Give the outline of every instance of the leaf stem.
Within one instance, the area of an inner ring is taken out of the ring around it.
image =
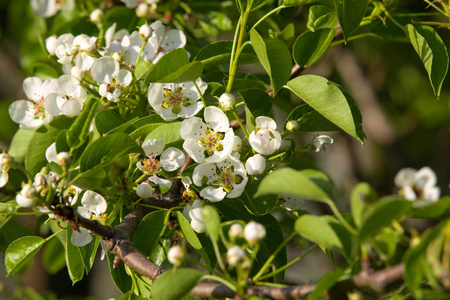
[[[247,130],[241,121],[236,109],[232,109],[231,111],[233,114],[235,118],[239,124],[247,139],[248,141],[249,139],[249,134]]]
[[[206,102],[202,93],[200,89],[195,81],[192,81],[197,90],[197,91],[199,94],[204,107],[205,108],[207,107]]]
[[[234,284],[223,278],[215,275],[212,275],[208,274],[203,276],[202,279],[213,280],[221,283],[225,285],[235,292],[237,291],[237,290]]]
[[[337,208],[334,202],[330,200],[325,202],[330,206],[330,207],[333,212],[337,218],[341,223],[352,235],[356,236],[357,234],[356,230],[344,219],[342,215]]]

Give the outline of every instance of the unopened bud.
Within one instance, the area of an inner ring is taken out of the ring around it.
[[[58,152],[56,159],[58,164],[61,165],[65,165],[63,166],[70,164],[70,156],[68,152],[60,152],[59,154]]]
[[[241,151],[242,147],[243,147],[243,143],[241,138],[239,136],[235,136],[234,139],[233,149],[231,150],[235,151],[239,151],[237,152]]]
[[[235,106],[236,102],[235,96],[232,94],[225,93],[221,95],[219,99],[219,102],[222,108],[226,111],[231,109]]]
[[[232,246],[227,252],[227,259],[228,263],[232,266],[236,266],[239,262],[241,262],[245,255],[245,253],[243,249],[241,247],[237,246]]]
[[[140,3],[136,8],[135,12],[138,17],[143,17],[147,16],[148,11],[149,9],[147,4],[145,3]]]
[[[48,37],[46,40],[46,48],[50,55],[55,55],[55,51],[58,45],[57,42],[57,37],[53,35],[53,36]]]
[[[234,223],[230,228],[228,232],[229,238],[233,241],[238,238],[243,236],[243,230],[244,230],[242,225],[238,223]]]
[[[148,40],[148,39],[152,34],[152,30],[150,26],[151,25],[145,24],[139,28],[139,36],[144,40]]]
[[[122,56],[121,52],[117,52],[113,53],[112,57],[121,64],[123,60],[123,56]]]
[[[90,21],[94,23],[100,23],[102,20],[104,16],[104,12],[102,10],[97,8],[98,9],[93,10],[90,15]]]
[[[291,132],[297,132],[299,129],[299,123],[295,120],[291,120],[287,122],[286,126],[286,130],[290,131]]]
[[[170,263],[174,265],[175,266],[180,266],[184,259],[184,252],[182,248],[178,245],[174,245],[176,246],[171,247],[168,252],[167,257]]]
[[[245,166],[248,174],[251,175],[259,175],[264,173],[266,166],[266,162],[263,156],[259,154],[255,154],[255,155],[247,159]]]
[[[266,233],[264,226],[259,223],[252,221],[245,226],[244,231],[244,236],[247,241],[251,244],[255,243],[261,240],[265,237]]]
[[[136,193],[140,198],[146,199],[152,196],[153,192],[153,188],[152,187],[149,183],[144,182],[137,186]]]
[[[33,207],[37,199],[37,194],[36,190],[32,184],[28,183],[23,186],[22,189],[20,193],[16,195],[16,202],[17,202],[19,206],[26,207]]]

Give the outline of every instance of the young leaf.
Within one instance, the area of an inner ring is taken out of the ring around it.
[[[350,36],[353,32],[358,27],[362,20],[365,14],[368,4],[369,0],[335,0],[336,11],[337,11],[339,21],[343,32],[344,38],[347,41]]]
[[[167,210],[159,210],[150,213],[143,218],[139,225],[139,226],[134,235],[133,242],[135,246],[147,256],[150,256],[154,247],[158,242],[162,234],[167,222],[168,212]]]
[[[293,51],[293,57],[296,63],[300,66],[305,67],[309,67],[316,63],[323,55],[328,48],[332,41],[336,30],[335,28],[330,29],[324,28],[326,29],[318,29],[313,32],[311,31],[305,32],[298,37],[294,44]]]
[[[11,277],[23,266],[33,257],[34,257],[44,244],[46,242],[43,238],[35,236],[25,236],[27,237],[22,237],[16,240],[10,244],[5,253],[5,266],[8,277]]]
[[[278,92],[289,79],[291,74],[292,66],[292,61],[290,52],[285,43],[278,39],[263,39],[255,29],[250,32],[250,41],[259,59],[259,60],[270,77],[274,92],[274,97]]]
[[[322,298],[323,293],[329,290],[339,281],[340,281],[344,273],[344,269],[338,268],[334,271],[335,272],[325,274],[320,280],[317,284],[313,292],[308,296],[307,300],[317,300]]]
[[[331,201],[330,195],[327,193],[330,183],[323,178],[319,181],[316,176],[311,175],[305,170],[298,171],[290,168],[281,168],[283,169],[278,169],[264,177],[260,184],[254,197],[271,194],[288,195],[304,198],[310,200],[314,200],[322,202],[326,202]],[[319,171],[315,171],[316,174]]]
[[[130,137],[126,134],[122,133],[114,133],[100,138],[90,145],[88,146],[80,160],[80,171],[85,172],[97,166],[103,166],[126,154],[135,153],[143,154],[143,149]]]
[[[362,128],[362,118],[360,112],[351,96],[345,92],[336,84],[323,77],[312,75],[303,75],[291,80],[287,84],[287,88],[293,92],[319,113],[346,132],[356,138],[362,143],[364,143],[365,135]]]
[[[150,140],[153,139],[160,139],[164,142],[166,147],[169,147],[170,144],[173,144],[182,141],[182,139],[180,135],[180,127],[182,122],[174,122],[176,123],[171,123],[160,126],[159,126],[150,132],[146,137],[144,141]]]
[[[338,21],[337,13],[332,9],[326,6],[322,5],[315,5],[310,8],[308,16],[307,28],[311,31],[315,31],[316,29],[325,28],[334,28]]]
[[[321,246],[332,250],[336,250],[342,253],[344,249],[342,244],[337,234],[323,217],[312,215],[301,215],[295,223],[295,230],[301,235],[305,238]]]
[[[198,270],[185,268],[180,268],[171,270],[164,273],[160,276],[153,282],[152,291],[152,298],[160,300],[168,300],[181,299],[183,296],[188,294],[200,281],[204,273]],[[176,288],[173,287],[176,282]]]
[[[363,216],[361,224],[361,228],[359,232],[359,241],[363,243],[366,239],[375,235],[383,228],[391,224],[393,220],[397,220],[411,210],[412,206],[412,202],[402,198],[394,197],[385,197],[387,198],[380,199],[379,202],[375,203],[368,208],[365,212]]]
[[[449,59],[446,47],[442,40],[433,28],[428,26],[414,26],[409,23],[406,27],[410,42],[422,61],[428,73],[429,77],[435,96],[439,98],[441,91],[442,85],[448,71]]]
[[[75,120],[73,124],[70,128],[67,133],[67,140],[68,144],[71,148],[75,149],[81,146],[85,141],[89,133],[89,129],[91,125],[91,123],[94,118],[99,101],[95,97],[90,97],[84,102],[84,107],[81,113]]]
[[[436,202],[425,205],[413,210],[411,214],[411,218],[428,219],[437,219],[443,215],[447,212],[450,206],[450,196],[445,196],[440,199]]]
[[[220,217],[216,210],[211,205],[207,205],[202,208],[201,214],[205,224],[206,229],[209,235],[209,236],[214,243],[217,243],[219,239],[220,221]]]
[[[260,178],[256,178],[251,182],[247,183],[246,187],[244,192],[239,198],[242,202],[247,208],[247,210],[257,216],[260,215],[265,215],[269,213],[274,208],[278,201],[278,198],[276,194],[265,195],[261,196],[256,196],[255,194],[261,182]]]

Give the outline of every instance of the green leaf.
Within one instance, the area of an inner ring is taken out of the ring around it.
[[[24,163],[28,147],[35,132],[35,130],[18,129],[13,138],[10,147],[9,152],[16,162],[20,163]]]
[[[198,61],[205,65],[209,64],[220,65],[229,65],[231,56],[232,46],[233,45],[232,41],[218,41],[207,45],[199,51],[193,61]],[[258,59],[255,53],[251,47],[245,47],[242,51],[239,60],[239,64],[250,64],[257,63]]]
[[[333,131],[337,131],[341,129],[338,127],[316,111],[307,104],[301,104],[291,111],[286,121],[286,123],[291,120],[295,120],[299,123],[299,127],[298,131],[303,132]]]
[[[411,218],[428,219],[437,219],[446,213],[447,213],[450,207],[450,196],[445,196],[436,202],[430,203],[427,205],[425,205],[413,210],[411,213]]]
[[[250,10],[251,11],[253,11],[258,9],[265,5],[268,1],[269,0],[253,0],[252,2],[252,6]],[[238,10],[242,13],[244,11],[246,11],[248,4],[248,0],[236,0]]]
[[[321,298],[324,293],[325,292],[331,289],[341,278],[344,273],[344,269],[339,268],[334,271],[335,272],[325,274],[320,280],[311,294],[309,294],[307,300],[317,300]]]
[[[22,237],[16,240],[10,244],[5,253],[5,264],[7,275],[8,277],[12,277],[23,266],[33,257],[34,257],[44,244],[46,242],[43,238],[35,236],[25,236],[27,237]]]
[[[351,96],[344,91],[336,84],[323,77],[312,75],[302,75],[292,80],[287,83],[287,88],[293,92],[319,113],[346,132],[356,138],[362,143],[364,143],[365,135],[362,128],[362,118],[360,112]]]
[[[279,0],[279,7],[280,5],[289,6],[296,6],[312,4],[318,2],[322,0]]]
[[[72,120],[65,118],[58,118],[53,120],[50,124],[44,125],[39,128],[35,131],[31,140],[28,146],[25,159],[25,167],[29,174],[35,174],[40,171],[42,167],[46,166],[48,162],[45,157],[45,153],[48,147],[54,142],[56,137],[61,130],[69,128],[70,124]]]
[[[289,79],[291,75],[292,65],[292,61],[290,52],[285,43],[278,39],[263,39],[256,30],[253,29],[250,33],[250,40],[259,60],[270,77],[274,92],[274,97],[278,92]]]
[[[361,224],[361,228],[359,232],[359,241],[363,243],[366,239],[375,235],[383,228],[391,224],[395,220],[399,219],[412,209],[412,202],[402,198],[394,197],[386,197],[371,205],[365,212],[363,216]]]
[[[160,139],[165,143],[166,147],[166,149],[170,145],[182,141],[182,139],[180,135],[180,131],[181,123],[183,122],[173,122],[175,123],[171,123],[160,126],[156,128],[148,134],[144,141],[150,140],[153,139]]]
[[[242,203],[242,202],[237,199],[231,199],[227,198],[218,202],[211,203],[224,215],[226,219],[231,220],[242,220],[247,222],[255,218],[247,209]]]
[[[332,9],[326,6],[322,5],[315,5],[310,8],[308,16],[307,28],[311,31],[315,31],[316,29],[325,28],[334,28],[338,21],[337,13]]]
[[[125,123],[126,121],[117,113],[113,111],[107,110],[101,110],[103,111],[99,111],[95,117],[95,126],[101,136],[113,129]]]
[[[203,68],[203,63],[196,61],[189,63],[188,53],[184,48],[180,48],[171,51],[166,54],[156,63],[147,76],[145,81],[146,83],[153,82],[163,82],[170,83],[194,81],[202,74]]]
[[[323,55],[328,48],[332,41],[334,37],[336,30],[335,28],[329,29],[325,28],[323,29],[318,29],[313,32],[311,31],[305,32],[298,37],[294,44],[293,51],[293,57],[295,61],[299,66],[304,67],[309,67],[315,64]]]
[[[146,256],[150,256],[154,247],[158,242],[164,232],[166,226],[168,215],[168,210],[159,210],[150,213],[143,218],[138,227],[134,235],[133,242],[136,247],[143,252]]]
[[[369,0],[335,0],[335,5],[338,16],[339,21],[343,32],[344,38],[347,41],[350,36],[353,32],[360,24],[365,14],[368,4]]]
[[[216,210],[216,209],[209,205],[207,205],[202,208],[201,213],[208,234],[211,239],[214,243],[217,243],[219,239],[220,223],[220,217]]]
[[[140,127],[129,134],[134,140],[144,140],[144,138],[148,136],[152,131],[159,127],[163,125],[165,125],[165,123],[151,123],[153,124],[148,124],[141,127]]]
[[[100,167],[96,167],[96,168],[91,169],[84,172],[80,174],[78,169],[71,171],[70,176],[73,180],[76,176],[76,179],[72,184],[80,188],[87,190],[93,190],[97,187],[101,185],[101,183],[106,176],[106,173],[104,169]]]
[[[160,276],[153,282],[152,291],[152,297],[156,300],[170,300],[181,299],[183,296],[188,294],[200,281],[204,273],[198,270],[185,268],[180,268],[171,270],[164,273]],[[176,288],[173,287],[176,282]]]
[[[135,79],[138,80],[140,80],[145,77],[146,77],[148,73],[152,70],[153,66],[152,62],[140,60],[136,65],[133,71]]]
[[[75,121],[68,131],[67,134],[67,140],[68,144],[71,148],[75,149],[81,146],[85,141],[88,136],[91,123],[94,118],[98,104],[99,104],[99,100],[93,97],[89,97],[85,102],[81,113],[75,120]]]
[[[278,201],[278,198],[276,194],[263,195],[261,196],[256,195],[256,191],[257,191],[261,182],[259,178],[255,177],[253,181],[246,184],[244,193],[237,199],[240,199],[251,213],[257,216],[260,215],[265,215],[269,213],[276,205]]]
[[[55,274],[66,266],[65,255],[65,249],[63,245],[59,239],[50,239],[45,246],[43,250],[42,261],[44,267],[46,271],[50,274]]]
[[[246,122],[248,131],[250,132],[255,130],[255,119],[260,116],[265,116],[269,113],[272,108],[272,102],[270,96],[265,91],[256,89],[246,89],[248,90],[239,91],[239,93],[246,105],[245,107],[246,111]]]
[[[74,284],[81,280],[84,276],[85,267],[84,266],[83,258],[78,247],[74,246],[71,242],[70,239],[72,235],[73,231],[72,227],[70,225],[67,227],[66,240],[66,250],[65,255],[66,263],[69,275],[73,285]]]
[[[449,62],[448,52],[444,43],[440,37],[432,27],[426,26],[414,26],[409,23],[406,27],[410,42],[422,61],[428,73],[429,77],[435,96],[439,98],[443,82],[447,74]]]
[[[109,252],[108,251],[107,256],[107,257],[109,265],[109,269],[111,276],[112,279],[117,288],[124,294],[131,290],[132,286],[132,279],[127,273],[125,269],[125,265],[124,264],[120,264],[119,268],[114,269],[116,268],[113,267],[113,263],[115,256],[115,255]]]
[[[360,183],[352,189],[351,198],[351,212],[355,223],[359,228],[361,225],[362,217],[367,208],[369,204],[377,200],[377,194],[375,190],[367,183]]]
[[[136,153],[143,154],[143,149],[130,137],[126,134],[122,133],[115,133],[100,138],[90,145],[88,147],[81,158],[80,165],[80,171],[85,172],[98,166],[103,166],[114,161],[124,155],[132,153]]]
[[[256,197],[272,194],[287,195],[304,198],[310,200],[314,200],[322,202],[326,202],[331,201],[329,190],[330,183],[326,179],[325,175],[321,178],[316,175],[321,172],[315,171],[313,175],[306,170],[299,171],[289,168],[281,168],[283,169],[278,169],[264,177],[260,184],[256,194],[253,196]]]
[[[126,293],[115,299],[118,300],[148,300],[148,298],[146,297],[140,296],[135,294],[134,291],[130,291]]]
[[[205,261],[207,265],[211,268],[215,266],[211,266],[211,261],[203,248],[202,244],[201,243],[196,234],[192,228],[189,221],[186,219],[180,211],[177,211],[176,214],[181,228],[185,236],[185,237],[189,243],[201,256]]]
[[[269,37],[274,38],[276,38],[281,40],[289,47],[287,48],[291,48],[294,40],[295,34],[295,26],[293,23],[289,23],[281,32],[276,32],[270,29],[269,30]]]
[[[342,243],[337,234],[324,218],[323,216],[321,217],[313,215],[302,215],[296,220],[295,225],[295,229],[300,235],[309,240],[319,245],[319,246],[338,251],[342,253],[344,250]]]

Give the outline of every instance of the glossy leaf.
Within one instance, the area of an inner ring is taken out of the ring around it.
[[[180,133],[180,127],[182,122],[174,122],[176,123],[171,123],[160,126],[159,126],[150,132],[147,136],[144,141],[150,140],[153,139],[160,139],[165,143],[166,147],[167,148],[171,144],[178,143],[176,142],[181,142],[182,140]]]
[[[132,279],[127,273],[125,269],[124,264],[121,264],[116,270],[113,266],[113,260],[114,262],[115,255],[109,252],[108,251],[107,256],[109,266],[109,270],[113,281],[117,288],[124,294],[131,290],[132,284]]]
[[[70,224],[67,228],[66,241],[66,250],[65,255],[67,268],[68,270],[69,276],[73,284],[79,281],[84,277],[85,269],[84,265],[83,258],[78,247],[74,246],[70,241],[73,230]]]
[[[298,106],[294,110],[293,109],[287,118],[286,123],[291,120],[296,120],[299,125],[298,131],[303,132],[309,132],[332,131],[336,131],[341,130],[337,126],[316,111],[307,104],[303,104]]]
[[[393,220],[398,220],[408,212],[412,209],[412,202],[401,198],[395,197],[386,197],[371,205],[365,212],[362,219],[360,232],[359,233],[359,239],[362,243],[368,238],[375,235],[383,228],[391,224]]]
[[[190,292],[200,281],[204,273],[198,270],[185,268],[179,268],[168,271],[164,273],[160,276],[153,282],[152,291],[152,298],[160,300],[170,300],[179,299]],[[173,287],[176,282],[176,288]]]
[[[24,163],[28,147],[35,132],[35,130],[18,129],[18,130],[15,134],[11,142],[9,152],[16,162],[20,163]]]
[[[287,83],[287,87],[314,109],[330,121],[352,136],[356,138],[362,143],[364,143],[365,135],[362,128],[362,117],[354,101],[349,94],[344,91],[336,84],[322,77],[314,75],[303,75],[291,80]]]
[[[164,55],[154,66],[150,71],[147,76],[145,81],[146,83],[153,82],[166,82],[170,83],[181,82],[195,81],[201,74],[203,70],[203,65],[199,62],[195,62],[189,63],[188,53],[185,49],[181,48],[170,51]]]
[[[343,253],[343,246],[337,234],[323,217],[312,215],[302,215],[296,220],[295,225],[295,229],[300,235],[309,240],[321,246],[332,250],[336,250]]]
[[[289,47],[287,48],[291,48],[294,41],[295,35],[295,26],[293,23],[289,23],[281,32],[276,32],[270,29],[269,30],[269,37],[274,38],[276,38],[281,40]]]
[[[358,27],[362,20],[365,15],[366,10],[368,5],[369,0],[335,0],[335,5],[338,16],[339,21],[342,29],[345,41],[347,40],[353,32]]]
[[[117,113],[113,111],[109,110],[101,110],[103,111],[99,111],[95,117],[95,126],[98,131],[101,135],[103,135],[109,131],[125,123],[126,121]]]
[[[292,66],[292,61],[290,52],[286,45],[280,39],[263,39],[255,29],[250,32],[250,41],[262,65],[270,77],[275,96],[278,92],[289,79],[291,74]]]
[[[93,97],[90,97],[85,101],[83,109],[70,128],[67,133],[67,140],[68,144],[71,148],[75,149],[81,146],[85,141],[88,135],[92,120],[93,120],[96,113],[96,110],[99,103],[99,100]]]
[[[213,202],[212,204],[224,215],[226,219],[231,220],[242,220],[247,222],[253,219],[254,217],[253,215],[249,213],[245,206],[242,203],[242,202],[237,199],[233,199],[225,198],[224,200],[217,202]]]
[[[162,234],[167,222],[168,214],[168,210],[159,210],[150,213],[143,218],[139,225],[139,226],[134,235],[133,242],[135,246],[147,256],[150,256],[154,247],[158,242]]]
[[[247,183],[244,193],[238,198],[246,207],[248,211],[257,216],[261,215],[265,215],[269,213],[276,205],[278,201],[278,198],[276,194],[257,195],[255,194],[258,189],[261,182],[260,178],[254,178],[254,180]]]
[[[322,5],[315,5],[310,8],[308,16],[307,28],[311,31],[315,31],[316,29],[325,28],[334,28],[338,21],[337,13],[332,9],[326,6]]]
[[[201,213],[208,234],[211,239],[214,243],[217,243],[219,239],[220,223],[220,217],[216,210],[216,209],[209,205],[207,205],[202,208]]]
[[[60,271],[66,266],[65,255],[65,249],[61,242],[57,239],[50,239],[46,244],[43,250],[42,263],[46,271],[50,274],[55,274]]]
[[[335,28],[329,29],[326,28],[322,29],[318,29],[314,32],[310,31],[305,32],[298,37],[294,44],[293,51],[293,57],[295,61],[299,66],[304,67],[309,67],[315,64],[323,55],[328,48],[332,41],[336,30]]]
[[[304,170],[299,171],[289,168],[281,168],[283,169],[278,169],[264,177],[259,186],[257,192],[254,197],[273,194],[294,196],[310,200],[314,200],[322,202],[326,202],[331,200],[330,195],[326,192],[328,184],[325,179],[321,185],[320,181],[315,182],[314,179],[309,176],[308,172]]]
[[[260,116],[265,116],[269,113],[272,108],[272,102],[270,97],[266,92],[262,90],[252,89],[249,89],[238,92],[244,101],[246,105],[245,107],[246,111],[246,123],[248,131],[250,132],[255,130],[255,119]]]
[[[140,60],[136,65],[133,71],[135,79],[138,80],[140,80],[145,77],[146,77],[153,67],[153,65],[152,63],[148,61]]]
[[[46,242],[43,238],[35,236],[25,236],[27,237],[22,237],[16,240],[10,244],[5,253],[5,266],[8,278],[11,277],[32,258],[34,257],[44,244]]]
[[[429,203],[423,206],[419,207],[411,212],[411,218],[428,219],[437,219],[446,213],[447,213],[450,207],[450,198],[449,196],[445,196],[438,200],[437,202]]]
[[[444,43],[440,37],[432,27],[426,26],[414,26],[409,23],[406,27],[410,42],[422,61],[428,73],[431,84],[435,95],[439,98],[443,82],[447,74],[449,62],[448,52]]]
[[[81,158],[80,165],[80,171],[84,172],[98,166],[103,165],[103,166],[126,154],[135,153],[143,154],[143,149],[130,137],[126,134],[122,133],[115,133],[98,139],[87,148]]]
[[[223,65],[229,65],[230,61],[232,46],[232,41],[218,41],[207,45],[199,51],[193,61],[200,61],[204,65],[208,64]],[[239,59],[239,64],[248,64],[257,63],[258,59],[255,53],[251,47],[245,47],[242,52]]]

